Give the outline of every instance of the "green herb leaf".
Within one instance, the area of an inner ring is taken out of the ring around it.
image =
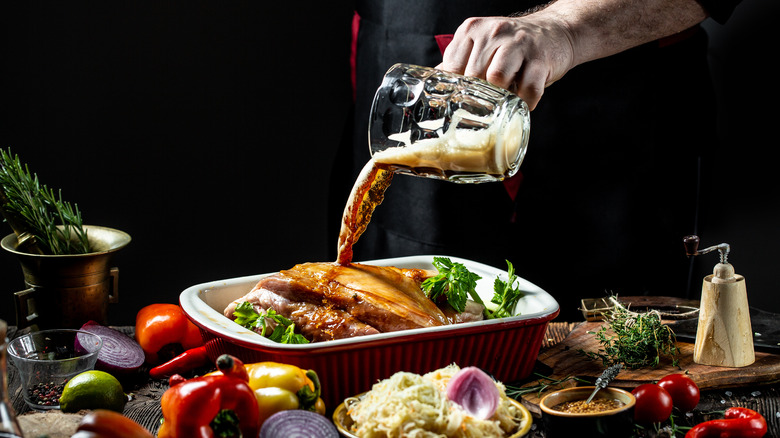
[[[459,313],[464,311],[467,300],[469,296],[478,303],[483,304],[482,300],[476,292],[476,283],[481,277],[471,272],[462,264],[445,257],[434,257],[433,264],[439,272],[436,276],[425,279],[421,285],[422,289],[431,300],[435,302],[441,298],[446,296],[446,301]]]
[[[517,279],[512,263],[506,260],[508,267],[508,279],[506,282],[497,277],[494,282],[494,294],[491,300],[492,303],[498,305],[498,309],[489,312],[489,318],[500,318],[513,316],[515,307],[520,298],[524,297],[524,292],[514,285]]]
[[[269,339],[279,342],[282,337],[281,333],[274,336],[280,329],[283,330],[288,326],[292,324],[290,320],[279,314],[273,309],[267,309],[264,314],[260,314],[256,323],[255,322],[255,327],[261,327],[261,335],[265,336],[268,323],[268,319],[276,323],[273,333],[269,337]]]
[[[233,313],[235,319],[234,321],[243,327],[252,329],[257,320],[260,315],[256,312],[254,310],[253,306],[247,300],[238,304]]]
[[[295,324],[291,323],[285,327],[281,334],[280,338],[278,342],[285,344],[304,344],[309,343],[307,339],[301,335],[294,332]],[[281,325],[277,325],[275,332],[281,327]]]
[[[265,336],[268,325],[267,321],[270,320],[276,324],[274,329],[268,337],[272,341],[285,344],[304,344],[309,342],[305,337],[294,332],[295,324],[287,318],[279,314],[273,309],[268,309],[262,314],[256,312],[252,304],[246,301],[238,304],[233,313],[235,317],[234,322],[248,329],[253,330],[260,328],[260,335]]]

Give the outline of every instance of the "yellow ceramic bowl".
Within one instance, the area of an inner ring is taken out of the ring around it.
[[[341,403],[335,410],[333,414],[333,421],[340,433],[347,438],[360,438],[349,431],[353,423],[352,419],[347,414],[347,408],[345,403]],[[533,421],[532,416],[528,409],[523,406],[520,402],[510,398],[509,401],[513,406],[515,406],[522,417],[521,421],[521,425],[519,429],[510,435],[502,438],[519,438],[524,436],[530,431]],[[363,394],[356,396],[360,398]]]

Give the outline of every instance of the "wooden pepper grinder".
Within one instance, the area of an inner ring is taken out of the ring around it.
[[[705,365],[728,367],[742,367],[752,364],[755,360],[752,330],[744,276],[735,273],[733,266],[727,260],[730,247],[724,243],[698,251],[699,236],[687,236],[683,239],[687,255],[691,256],[705,254],[718,249],[720,256],[720,262],[716,264],[712,274],[705,277],[703,281],[697,331],[693,356],[694,362]]]

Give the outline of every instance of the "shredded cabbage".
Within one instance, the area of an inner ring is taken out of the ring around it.
[[[509,401],[503,384],[496,382],[501,398],[499,406],[493,417],[487,420],[482,420],[472,417],[459,405],[446,398],[446,387],[449,380],[460,368],[453,364],[421,376],[413,373],[399,372],[388,378],[373,385],[372,389],[362,397],[347,399],[348,414],[354,422],[350,431],[361,438],[457,438],[503,437],[507,436],[521,427],[522,415]]]

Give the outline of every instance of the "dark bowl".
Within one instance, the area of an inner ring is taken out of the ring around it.
[[[553,409],[553,407],[565,402],[581,400],[586,400],[596,387],[590,386],[570,388],[554,392],[544,396],[540,402],[540,407],[542,411],[542,421],[548,438],[563,437],[571,437],[574,431],[578,437],[605,437],[616,438],[632,436],[634,428],[634,408],[636,401],[635,397],[629,392],[616,388],[605,388],[600,390],[594,399],[617,399],[624,403],[621,407],[600,412],[586,413],[568,413]]]

